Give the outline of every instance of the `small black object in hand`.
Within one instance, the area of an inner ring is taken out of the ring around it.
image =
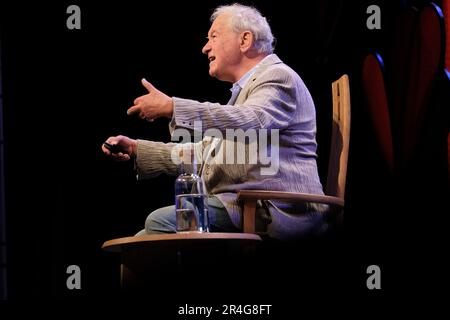
[[[112,144],[105,142],[102,144],[112,153],[116,154],[124,151],[122,149],[119,145],[115,144]]]

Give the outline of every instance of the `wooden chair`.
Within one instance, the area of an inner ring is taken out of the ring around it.
[[[390,106],[388,100],[387,90],[385,82],[385,71],[383,59],[379,53],[374,53],[366,56],[363,63],[362,78],[362,83],[367,107],[378,144],[379,149],[386,164],[389,169],[390,173],[393,173],[395,165],[394,156],[393,138],[392,134],[391,123]]]
[[[423,133],[425,122],[428,116],[430,106],[435,89],[436,79],[443,68],[444,64],[444,24],[442,11],[437,5],[432,2],[420,10],[418,20],[413,49],[413,56],[410,62],[409,86],[406,95],[407,99],[402,116],[401,153],[403,165],[408,167],[415,156],[419,141]]]
[[[334,208],[343,209],[344,201],[350,127],[350,97],[348,76],[344,75],[332,84],[333,100],[333,114],[331,150],[326,191],[326,195],[303,194],[299,193],[255,190],[247,190],[238,192],[238,198],[243,201],[244,210],[243,221],[243,233],[183,233],[139,236],[120,238],[107,241],[103,244],[102,249],[109,252],[121,253],[120,279],[122,288],[141,288],[150,283],[154,286],[154,275],[163,269],[167,272],[184,270],[184,274],[188,273],[192,266],[196,267],[200,264],[210,261],[216,266],[220,265],[234,269],[239,265],[244,267],[239,269],[241,274],[248,272],[252,273],[252,265],[258,244],[263,239],[255,233],[255,217],[257,200],[272,199],[300,202],[313,202],[327,204]],[[205,258],[205,253],[214,255]],[[247,284],[250,277],[245,277]]]
[[[443,0],[442,5],[444,14],[445,30],[444,32],[445,36],[445,68],[450,71],[450,0]]]
[[[330,212],[336,212],[334,209],[338,209],[333,218],[338,224],[341,220],[345,201],[344,201],[350,134],[350,98],[349,79],[347,75],[344,75],[332,83],[333,111],[331,146],[325,195],[320,195],[290,192],[259,190],[241,190],[238,194],[238,199],[242,201],[244,206],[243,223],[243,230],[247,233],[255,233],[255,224],[256,204],[258,200],[278,200],[290,202],[305,202],[326,204],[330,206]]]

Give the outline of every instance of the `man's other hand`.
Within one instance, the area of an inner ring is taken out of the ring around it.
[[[106,155],[110,157],[116,161],[127,161],[136,156],[137,152],[137,141],[129,138],[125,136],[120,135],[113,137],[109,137],[105,142],[119,150],[119,152],[115,153],[111,152],[103,143],[101,149]]]
[[[138,114],[139,117],[150,122],[160,117],[164,117],[171,118],[173,111],[173,102],[172,98],[163,93],[157,89],[149,82],[145,79],[142,79],[142,85],[147,89],[149,93],[145,95],[139,97],[134,100],[134,105],[127,110],[127,115]]]

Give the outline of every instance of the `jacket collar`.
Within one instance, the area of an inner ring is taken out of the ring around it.
[[[264,59],[258,67],[258,68],[255,72],[247,82],[245,86],[241,89],[239,94],[236,100],[237,103],[242,103],[241,99],[245,95],[242,94],[245,92],[249,89],[251,85],[259,76],[262,73],[269,67],[273,65],[283,63],[281,59],[275,54],[272,54],[265,59]]]
[[[283,63],[279,57],[276,54],[272,54],[262,61],[258,68],[258,69],[253,75],[248,83],[253,81],[264,71],[270,66],[281,63]]]

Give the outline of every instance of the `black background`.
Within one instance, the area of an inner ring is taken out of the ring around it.
[[[168,141],[167,120],[161,118],[151,124],[125,114],[135,97],[146,93],[139,80],[144,76],[165,94],[205,101],[227,102],[230,85],[209,77],[207,59],[201,52],[209,26],[209,17],[215,7],[228,1],[130,1],[123,2],[99,1],[93,2],[28,3],[2,4],[1,14],[6,186],[6,214],[8,262],[8,295],[11,299],[25,297],[95,297],[118,292],[118,257],[100,250],[103,241],[131,235],[142,229],[147,214],[157,208],[172,203],[174,178],[161,176],[149,181],[136,182],[131,163],[113,163],[102,154],[100,144],[111,135],[123,134],[135,138]],[[359,80],[363,55],[375,50],[388,51],[391,45],[389,35],[402,1],[278,1],[242,1],[254,5],[268,18],[277,41],[276,54],[298,72],[311,91],[317,110],[320,174],[324,180],[327,166],[331,97],[331,83],[344,73],[350,75],[352,102],[352,131],[346,195],[345,236],[339,244],[339,266],[323,266],[310,277],[322,277],[324,272],[343,279],[338,290],[369,299],[395,292],[409,282],[411,274],[420,271],[410,245],[416,237],[410,228],[414,225],[395,214],[403,214],[398,206],[387,203],[397,192],[388,182],[384,165],[377,153],[362,102]],[[383,275],[382,292],[369,292],[366,287],[366,267],[372,264],[379,265]],[[80,265],[82,272],[82,290],[69,291],[66,287],[66,267],[71,264]],[[382,30],[368,30],[366,7],[377,3],[382,9]],[[66,8],[73,3],[81,7],[81,30],[68,30]],[[302,252],[293,252],[300,260]]]

